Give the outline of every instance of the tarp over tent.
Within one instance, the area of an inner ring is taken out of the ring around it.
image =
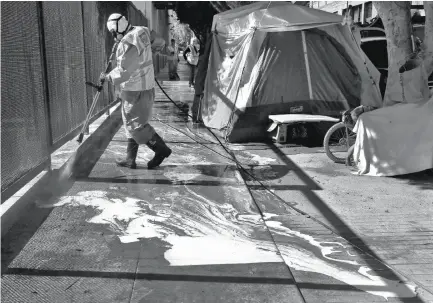
[[[379,87],[380,74],[360,48],[360,33],[352,33],[348,26],[340,25],[344,17],[286,2],[257,2],[250,5],[244,6],[215,15],[212,24],[213,37],[204,94],[201,104],[201,116],[206,126],[226,131],[226,139],[231,142],[244,142],[263,138],[266,134],[266,127],[269,114],[287,114],[297,109],[299,113],[339,116],[340,111],[358,106],[362,99],[362,104],[380,107],[382,102]]]

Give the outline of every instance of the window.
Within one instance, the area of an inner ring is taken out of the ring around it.
[[[352,17],[353,15],[353,21],[356,22],[360,22],[361,14],[361,7],[363,6],[359,5],[357,6],[356,6],[352,8],[353,13]]]
[[[372,16],[373,8],[373,3],[371,2],[366,2],[364,5],[364,19],[367,20],[369,20],[367,19],[374,17]]]
[[[354,8],[350,6],[349,5],[350,13],[351,16],[353,20],[354,18]],[[343,15],[345,15],[347,11],[347,9],[343,9],[342,12]]]
[[[385,38],[383,39],[374,41],[374,40],[362,43],[361,46],[362,49],[367,56],[378,69],[387,69],[388,67],[387,42]]]

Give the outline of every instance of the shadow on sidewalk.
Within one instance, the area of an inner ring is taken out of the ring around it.
[[[205,282],[228,283],[238,283],[261,284],[270,284],[293,285],[294,283],[293,279],[289,278],[267,277],[229,276],[203,275],[172,274],[156,273],[117,272],[97,271],[58,270],[32,269],[28,268],[13,268],[8,270],[7,275],[43,276],[80,277],[84,277],[121,279],[144,280],[167,281],[176,281]]]
[[[263,284],[286,285],[295,285],[295,282],[292,278],[274,277],[231,276],[219,275],[200,275],[178,274],[156,273],[117,272],[97,271],[58,270],[31,269],[27,268],[12,268],[5,275],[39,276],[46,277],[66,277],[89,278],[127,279],[132,280],[167,281],[196,282],[207,283],[205,282],[220,283],[247,284]],[[365,293],[355,287],[359,286],[371,291],[383,291],[383,287],[379,286],[374,286],[339,284],[332,284],[301,282],[296,284],[301,289],[324,290],[330,290],[347,291]],[[411,298],[409,302],[415,302]]]
[[[330,223],[330,226],[316,220],[315,221],[336,233],[344,238],[353,246],[362,250],[363,254],[359,254],[359,256],[371,269],[377,276],[382,277],[386,276],[389,280],[401,281],[401,277],[389,267],[385,269],[381,268],[379,271],[377,267],[378,260],[381,264],[386,264],[356,233],[354,230],[353,230],[311,189],[305,187],[299,191],[301,191]],[[291,160],[278,148],[274,144],[269,144],[270,149],[289,167],[297,167],[297,165]],[[315,182],[300,168],[294,170],[298,177],[307,184]],[[400,302],[414,302],[414,298],[399,298]],[[273,196],[276,197],[285,204],[290,204],[285,201],[276,194]],[[292,207],[297,211],[307,216],[307,214],[293,206]],[[413,292],[406,286],[404,286],[408,292]],[[425,302],[419,298],[415,298],[421,302]],[[353,242],[357,242],[356,246]]]
[[[407,181],[407,184],[411,185],[416,186],[421,190],[433,190],[433,169],[429,169],[421,172],[410,174],[399,176],[393,177],[396,179]]]
[[[48,206],[54,204],[54,201],[71,189],[77,178],[82,178],[89,175],[100,158],[108,146],[115,133],[119,130],[121,123],[111,129],[107,135],[107,129],[101,128],[97,129],[93,135],[95,138],[91,145],[95,146],[83,156],[77,160],[74,166],[74,177],[64,181],[60,184],[55,182],[58,178],[59,172],[69,163],[66,163],[58,170],[51,172],[52,175],[47,182],[47,184],[43,184],[37,191],[31,193],[31,205],[27,208],[26,213],[31,215],[25,216],[25,220],[20,220],[14,224],[5,236],[1,240],[1,273],[5,274],[8,270],[9,265],[21,251],[39,228],[49,216],[54,208]],[[35,202],[42,202],[39,204],[47,206],[41,208]]]
[[[77,182],[90,182],[120,184],[145,184],[168,185],[208,186],[221,186],[244,187],[244,182],[236,178],[235,172],[239,171],[235,165],[219,165],[215,164],[203,165],[172,165],[168,164],[150,171],[145,166],[136,168],[138,169],[132,174],[109,177],[79,177],[74,180]],[[285,165],[249,165],[249,170],[247,167],[247,172],[253,176],[257,180],[264,182],[282,178],[288,174],[291,170]],[[275,190],[322,190],[314,181],[303,185],[267,184],[267,188]],[[242,178],[248,182],[254,180],[251,176],[241,171]],[[176,173],[176,177],[172,179],[163,175],[164,172]],[[260,190],[264,188],[259,185],[247,184],[252,189]],[[151,174],[154,172],[160,172],[163,174],[157,175]],[[197,174],[195,177],[191,177],[191,173]],[[217,178],[217,180],[209,180],[208,178]],[[186,178],[182,180],[184,173]]]

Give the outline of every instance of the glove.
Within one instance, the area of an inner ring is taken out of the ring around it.
[[[109,80],[108,74],[107,74],[104,72],[103,71],[100,75],[99,80],[102,84],[103,83],[107,80]]]

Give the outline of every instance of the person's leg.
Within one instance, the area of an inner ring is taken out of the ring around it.
[[[193,84],[194,78],[194,70],[195,72],[194,68],[196,68],[191,64],[188,63],[190,70],[189,84],[190,88]]]
[[[201,118],[200,107],[200,103],[202,99],[203,95],[195,95],[193,100],[193,104],[191,109],[192,117],[192,121],[196,123],[201,122],[202,122]]]
[[[127,150],[127,154],[125,159],[116,159],[116,164],[121,167],[127,167],[133,169],[137,168],[136,167],[136,159],[138,151],[139,144],[132,138],[128,138]]]
[[[170,79],[171,77],[171,71],[170,60],[166,60],[169,62],[167,62],[168,66],[168,73]]]
[[[173,78],[173,80],[176,80],[177,68],[177,61],[172,60],[174,61],[170,62],[172,63],[172,67],[171,74]]]
[[[172,151],[165,143],[163,139],[155,132],[155,133],[152,137],[146,144],[149,148],[155,152],[155,154],[153,158],[149,161],[147,165],[149,170],[159,166],[163,161],[163,160],[171,155]]]
[[[174,64],[173,60],[168,60],[169,77],[170,80],[173,80],[174,78]]]
[[[196,66],[193,65],[192,68],[192,85],[196,84],[195,83],[195,74]]]
[[[174,76],[175,80],[180,80],[180,79],[178,75],[178,63],[177,59],[174,63]]]
[[[116,159],[115,161],[118,166],[123,167],[127,167],[133,169],[137,168],[136,167],[136,159],[138,151],[139,144],[134,140],[132,136],[128,130],[126,123],[126,119],[124,109],[124,102],[122,98],[122,104],[121,102],[122,110],[122,118],[127,138],[127,143],[126,158],[124,159]]]
[[[164,159],[170,156],[172,151],[165,143],[162,138],[158,135],[154,129],[149,123],[152,115],[152,111],[155,95],[155,89],[140,92],[138,103],[136,104],[137,108],[137,114],[133,113],[132,112],[131,117],[136,117],[136,119],[132,118],[130,123],[131,133],[137,143],[142,144],[146,144],[149,148],[155,152],[154,157],[147,164],[148,168],[152,169],[160,165]]]

